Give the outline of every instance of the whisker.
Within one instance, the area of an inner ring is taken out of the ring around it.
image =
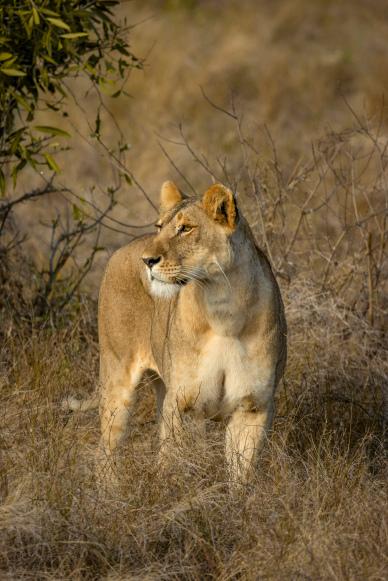
[[[181,266],[178,272],[188,274],[199,277],[203,277],[205,273],[204,273],[202,269],[184,266]]]
[[[184,271],[178,274],[185,276],[186,276],[197,279],[198,280],[202,280],[202,278],[198,275],[189,271]]]
[[[201,269],[194,267],[181,266],[178,271],[182,271],[191,273],[199,275],[199,274],[203,274],[203,272]]]
[[[185,281],[190,281],[197,284],[199,287],[203,288],[204,286],[203,282],[201,280],[194,277],[191,277],[187,275],[182,279]]]
[[[200,267],[192,266],[188,266],[182,265],[173,270],[175,271],[170,272],[170,275],[174,276],[178,282],[186,282],[190,281],[197,286],[202,289],[205,287],[208,282],[205,277],[206,275],[205,271]]]
[[[183,282],[191,281],[198,286],[202,288],[204,287],[204,283],[200,279],[195,277],[196,276],[190,276],[189,274],[185,274],[182,276],[177,275],[177,279]]]
[[[224,277],[225,278],[228,285],[231,291],[232,291],[232,288],[229,280],[224,271],[219,263],[217,259],[215,259],[215,262],[219,268]]]
[[[182,273],[183,278],[186,280],[188,280],[193,281],[198,283],[198,286],[205,287],[207,281],[205,281],[201,278],[195,275],[188,273]]]
[[[189,267],[183,266],[180,268],[181,272],[182,272],[195,276],[199,278],[203,279],[205,274],[203,270],[204,269],[202,269],[198,267]]]

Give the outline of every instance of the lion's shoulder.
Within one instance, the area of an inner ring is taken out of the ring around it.
[[[154,234],[147,234],[132,241],[128,244],[119,248],[110,256],[105,269],[100,290],[100,299],[109,295],[112,299],[119,291],[132,294],[134,299],[138,300],[140,296],[139,292],[134,291],[142,285],[144,272],[143,265],[141,258],[145,247]]]

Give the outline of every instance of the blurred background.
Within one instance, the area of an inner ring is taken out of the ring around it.
[[[131,236],[148,230],[137,227],[155,221],[156,212],[144,195],[144,190],[156,206],[160,184],[167,179],[175,179],[183,191],[200,193],[215,179],[232,182],[253,225],[260,221],[245,166],[254,153],[252,172],[258,173],[259,187],[275,190],[275,182],[286,190],[293,183],[286,196],[291,204],[303,204],[306,188],[303,184],[317,176],[317,158],[324,155],[357,174],[359,162],[349,166],[350,157],[367,156],[373,144],[364,131],[368,127],[381,141],[386,134],[387,104],[384,98],[388,83],[388,15],[383,0],[332,1],[328,0],[219,1],[180,0],[153,1],[143,2],[122,2],[116,18],[128,24],[131,49],[143,62],[143,69],[132,70],[124,88],[127,94],[115,99],[103,96],[106,109],[100,110],[103,148],[90,137],[100,99],[80,77],[68,83],[74,99],[66,104],[67,116],[60,126],[72,135],[69,151],[58,155],[62,173],[58,180],[83,198],[103,207],[106,189],[115,184],[117,204],[110,215],[121,222],[136,225],[135,229],[107,221],[115,230],[103,229],[100,242],[107,252],[97,254],[89,280],[93,289],[98,283],[108,253],[130,240]],[[54,195],[17,209],[19,228],[26,233],[35,258],[44,260],[49,251],[50,229],[38,225],[43,221],[47,223],[66,203],[63,196]],[[345,203],[342,191],[333,194],[331,211],[317,222],[331,228],[338,226],[337,214]],[[121,168],[108,152],[119,141],[127,147],[119,159],[137,180],[118,180]],[[338,178],[330,171],[308,204],[316,205],[317,197]],[[36,176],[29,172],[18,183],[19,192],[36,184]],[[44,112],[38,122],[58,125],[58,115]],[[368,205],[363,193],[356,191],[356,196],[363,218]],[[363,176],[362,187],[375,169],[381,162],[372,160]],[[252,144],[243,151],[241,135]],[[386,203],[373,192],[373,203]],[[234,109],[238,122],[227,113]],[[295,220],[295,207],[288,209]],[[257,234],[261,242],[263,234],[258,227]],[[360,182],[355,174],[351,180]],[[343,151],[345,145],[353,151]]]

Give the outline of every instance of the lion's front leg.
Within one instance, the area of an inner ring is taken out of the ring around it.
[[[265,441],[268,429],[270,428],[272,422],[274,406],[272,398],[263,408],[258,409],[248,402],[243,402],[233,413],[227,427],[226,434],[226,457],[231,484],[240,484],[249,482],[253,475],[254,470],[256,466],[258,455]]]
[[[175,449],[181,446],[183,435],[183,428],[182,413],[185,413],[180,407],[177,398],[173,397],[168,393],[165,398],[160,420],[160,439],[159,462],[162,467],[167,466],[170,462]]]
[[[172,388],[168,389],[164,402],[160,425],[160,453],[159,457],[161,466],[168,465],[178,450],[182,449],[183,444],[189,444],[194,439],[189,437],[196,433],[195,441],[198,435],[205,436],[205,424],[203,415],[200,410],[196,406],[199,396],[199,388],[196,386],[189,387],[176,389]]]

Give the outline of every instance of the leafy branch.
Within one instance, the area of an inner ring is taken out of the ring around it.
[[[10,0],[0,8],[0,194],[4,194],[10,177],[15,187],[19,173],[28,165],[38,172],[44,165],[57,173],[61,170],[51,152],[54,138],[66,138],[70,135],[61,128],[44,125],[33,125],[37,111],[43,108],[49,109],[63,116],[67,115],[64,108],[68,94],[64,80],[81,75],[87,78],[102,92],[116,98],[123,92],[122,88],[131,68],[142,68],[142,62],[131,51],[127,40],[128,26],[115,21],[113,9],[120,4],[119,0]]]

